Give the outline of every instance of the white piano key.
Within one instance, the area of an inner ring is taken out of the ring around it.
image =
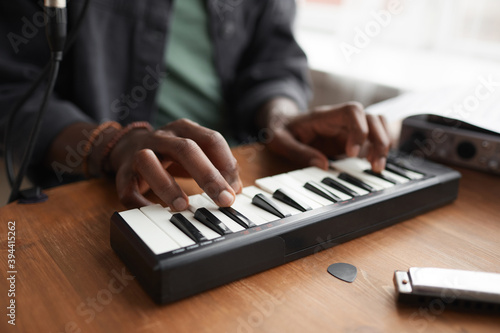
[[[205,208],[208,210],[223,223],[233,232],[237,232],[245,229],[219,210],[217,205],[212,201],[207,199],[200,194],[189,196],[189,210],[194,214],[198,208]]]
[[[237,196],[237,201],[236,199],[232,207],[244,215],[251,220],[256,224],[259,225],[280,219],[276,216],[256,206],[252,203],[251,199],[243,194]]]
[[[413,171],[406,168],[403,168],[405,171],[407,176],[411,178],[413,180],[417,180],[423,178],[424,176],[423,174],[416,172]],[[398,167],[402,168],[398,165],[396,164],[393,164],[397,167]]]
[[[352,164],[356,165],[356,169],[359,171],[369,170],[371,169],[371,165],[366,159],[352,158],[350,159]],[[399,182],[400,183],[405,183],[410,181],[406,177],[402,177],[387,170],[383,170],[381,173],[385,176],[389,178],[391,178]],[[336,161],[335,163],[339,162],[340,163],[342,161]]]
[[[266,190],[261,189],[255,186],[249,186],[244,188],[243,187],[242,193],[251,199],[257,194],[262,194],[266,197],[270,199],[284,212],[289,213],[292,215],[294,215],[302,213],[301,211],[284,203],[283,203],[278,200],[273,198],[271,193],[270,193]]]
[[[256,184],[267,191],[272,191],[272,193],[279,189],[283,189],[288,192],[292,195],[303,201],[304,203],[308,205],[313,209],[319,208],[325,206],[316,201],[312,200],[305,195],[300,193],[292,186],[281,181],[280,180],[277,176],[272,177],[268,177],[259,179],[255,181]]]
[[[119,214],[145,244],[157,255],[178,249],[180,246],[145,215],[138,209],[127,210],[119,213]]]
[[[371,165],[366,159],[354,158],[347,158],[340,160],[330,161],[330,165],[336,166],[337,167],[345,171],[362,171],[367,169],[371,169]]]
[[[365,159],[353,158],[349,158],[345,160],[335,161],[334,163],[342,164],[347,165],[347,164],[352,165],[357,165],[358,170],[362,171],[367,169],[371,169],[371,164]],[[397,181],[401,183],[405,183],[411,181],[406,178],[398,175],[388,170],[382,170],[382,174],[392,178]],[[412,179],[419,179],[423,177],[423,175],[419,173],[406,169],[408,173]]]
[[[410,180],[404,177],[402,177],[388,170],[383,170],[382,173],[382,175],[387,176],[385,177],[391,178],[400,183],[406,183],[410,181]]]
[[[273,176],[272,178],[278,181],[288,188],[289,188],[302,197],[305,197],[306,202],[312,201],[320,205],[318,207],[324,206],[332,204],[331,201],[315,193],[310,191],[302,186],[306,183],[302,184],[289,175],[287,174],[280,174],[282,175]],[[313,209],[318,208],[312,206],[316,204],[310,204]]]
[[[342,171],[358,179],[366,184],[370,186],[377,191],[393,187],[395,185],[391,183],[370,175],[363,172],[353,171],[346,171]]]
[[[281,188],[282,185],[277,182],[272,180],[271,177],[264,177],[266,178],[257,179],[255,182],[257,186],[261,189],[267,192],[272,194],[273,193],[277,190]]]
[[[409,174],[411,175],[412,179],[421,179],[425,176],[423,174],[411,171],[411,170],[406,169]]]
[[[260,225],[279,219],[274,215],[269,213],[253,205],[248,197],[242,194],[237,194],[235,201],[231,207],[235,209],[250,220],[256,225]],[[210,199],[206,193],[202,193],[204,197]]]
[[[379,178],[370,175],[362,172],[367,169],[371,169],[371,167],[367,161],[354,158],[348,158],[343,160],[335,161],[331,161],[329,165],[336,169],[343,171],[355,177],[371,186],[376,190],[380,190],[393,187],[395,185]],[[367,164],[363,163],[366,162]]]
[[[146,206],[141,208],[140,209],[144,215],[145,215],[162,230],[167,234],[181,247],[185,247],[190,246],[196,243],[169,221],[172,216],[172,214],[168,209],[161,206],[162,205],[157,204],[157,205]]]
[[[330,169],[325,171],[316,167],[309,167],[304,169],[303,168],[304,172],[308,173],[312,176],[319,178],[319,181],[326,177],[330,177],[334,179],[343,185],[351,189],[356,192],[360,195],[365,195],[369,193],[369,192],[363,189],[349,183],[343,180],[338,178],[339,172]]]
[[[193,213],[189,211],[182,211],[181,214],[196,228],[209,240],[212,240],[216,238],[221,237],[219,234],[214,231],[197,220],[195,218]]]
[[[379,186],[383,189],[387,189],[392,187],[396,185],[392,183],[372,175],[366,173],[362,171],[359,172],[355,172],[358,176],[358,178],[371,184]]]
[[[324,188],[337,196],[341,199],[344,200],[348,200],[352,198],[352,197],[344,193],[321,183],[321,180],[325,177],[317,176],[313,176],[302,169],[301,170],[297,170],[287,173],[290,176],[295,179],[302,184],[304,184],[308,182],[309,181],[313,181],[317,183]]]
[[[326,171],[327,174],[330,174],[330,176],[340,183],[350,188],[356,192],[360,195],[365,195],[369,194],[369,192],[361,188],[350,183],[339,178],[338,177],[340,173],[330,169],[331,170]],[[333,174],[333,178],[332,176]]]

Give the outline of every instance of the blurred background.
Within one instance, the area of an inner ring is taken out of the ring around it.
[[[313,75],[316,95],[314,104],[334,103],[352,99],[367,105],[409,91],[423,91],[461,83],[466,84],[477,79],[479,75],[500,75],[500,1],[496,0],[298,0],[298,10],[296,29],[298,40],[308,55]]]
[[[354,100],[361,102],[366,106],[408,92],[426,91],[454,85],[476,83],[479,76],[492,77],[495,82],[500,82],[500,0],[297,0],[298,8],[295,30],[298,40],[309,57],[315,95],[312,105],[331,104]],[[0,160],[0,206],[6,202],[8,190],[3,161]]]

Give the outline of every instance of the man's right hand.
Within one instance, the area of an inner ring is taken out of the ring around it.
[[[240,192],[242,187],[238,172],[238,165],[227,143],[221,134],[185,119],[180,119],[152,132],[142,129],[135,129],[123,137],[112,151],[110,157],[110,162],[112,169],[116,174],[116,185],[118,194],[122,203],[128,207],[137,207],[152,204],[144,197],[144,193],[150,189],[167,205],[177,212],[188,208],[188,197],[175,181],[174,176],[190,176],[197,182],[201,189],[211,197],[217,205],[227,207],[234,202],[235,194]]]
[[[242,185],[238,172],[238,164],[223,136],[217,132],[201,126],[189,120],[182,119],[173,122],[155,131],[142,128],[135,128],[123,135],[112,149],[106,164],[108,169],[115,174],[117,193],[122,203],[129,208],[141,207],[152,204],[144,195],[150,189],[167,205],[174,211],[180,211],[188,208],[188,197],[175,181],[176,176],[192,177],[205,192],[220,206],[229,206],[234,202],[235,194],[241,191]],[[54,163],[66,164],[68,147],[77,152],[82,143],[88,142],[89,134],[96,129],[96,125],[85,123],[76,123],[65,128],[54,141],[46,158],[46,164],[53,167]],[[118,132],[116,129],[101,132],[87,159],[89,170],[96,174],[101,170],[103,150]],[[83,173],[82,165],[67,167],[73,173]]]

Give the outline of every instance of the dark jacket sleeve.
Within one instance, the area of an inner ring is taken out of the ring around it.
[[[13,106],[29,88],[49,61],[50,57],[43,24],[42,8],[35,2],[29,1],[18,1],[14,2],[1,2],[0,7],[0,25],[1,29],[0,40],[0,129],[2,149],[4,151],[4,137],[8,114]],[[48,105],[48,117],[44,122],[37,140],[32,161],[34,165],[40,164],[51,141],[63,128],[77,121],[89,121],[88,117],[83,114],[74,104],[58,98],[56,93],[50,99]],[[25,149],[29,135],[34,124],[46,85],[44,80],[40,86],[15,116],[13,125],[9,129],[11,134],[10,139],[13,144],[13,151],[17,160],[19,160]]]
[[[229,89],[230,93],[226,98],[230,103],[236,115],[235,125],[242,140],[246,141],[248,135],[255,136],[255,120],[256,114],[260,107],[269,100],[275,97],[287,97],[295,101],[301,110],[306,110],[311,95],[308,66],[306,56],[295,40],[293,33],[293,26],[296,10],[295,0],[266,0],[268,1],[249,2],[254,11],[247,9],[242,21],[247,23],[243,28],[248,36],[247,44],[235,69],[235,74],[233,83]]]
[[[65,127],[76,122],[101,122],[114,119],[124,125],[134,121],[149,120],[153,109],[156,89],[164,73],[162,61],[170,2],[159,0],[128,1],[93,0],[73,43],[64,56],[54,92],[48,104],[41,131],[38,137],[31,163],[30,174],[35,177],[37,183],[41,183],[41,179],[56,176],[51,170],[42,170],[42,162],[52,141]],[[19,0],[11,2],[0,1],[0,133],[2,142],[8,112],[30,86],[49,61],[50,55],[44,31],[41,1]],[[27,139],[35,120],[46,84],[45,81],[24,106],[16,115],[14,124],[10,129],[17,159],[23,154]],[[83,1],[70,1],[68,5],[68,34],[71,34],[82,9]]]

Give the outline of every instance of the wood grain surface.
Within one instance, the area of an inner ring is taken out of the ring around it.
[[[157,306],[144,292],[112,250],[109,243],[109,226],[112,213],[124,209],[116,196],[113,183],[107,180],[92,180],[64,186],[47,191],[50,198],[46,203],[29,205],[11,204],[0,208],[0,261],[1,265],[0,300],[0,332],[246,332],[491,332],[500,332],[500,318],[492,315],[451,311],[445,307],[430,309],[397,305],[392,281],[394,269],[406,270],[413,266],[426,266],[500,272],[500,177],[461,169],[462,176],[458,200],[449,205],[393,226],[290,263],[169,305]],[[291,170],[297,167],[273,156],[259,145],[235,148],[244,184],[249,186],[257,178]],[[16,326],[8,325],[9,287],[7,261],[7,229],[9,221],[15,221],[16,231],[15,256],[17,273],[15,282]],[[340,281],[327,273],[327,267],[334,262],[346,262],[358,267],[358,278],[351,284]],[[200,192],[199,188],[190,180],[178,180],[189,194]]]

